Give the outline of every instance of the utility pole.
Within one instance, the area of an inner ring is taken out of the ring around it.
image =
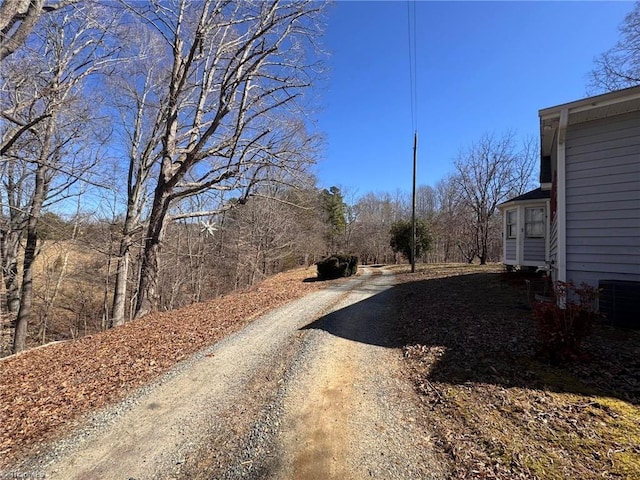
[[[411,246],[411,273],[415,273],[416,253],[416,185],[417,163],[417,130],[414,133],[413,160],[413,179],[412,202],[412,223]]]

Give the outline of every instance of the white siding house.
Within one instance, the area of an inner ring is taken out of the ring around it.
[[[550,163],[551,183],[551,197],[549,259],[553,280],[585,282],[597,287],[600,280],[640,281],[640,86],[627,89],[540,110],[542,160]]]
[[[549,263],[549,247],[548,243],[549,237],[549,213],[550,191],[539,188],[498,205],[503,215],[503,230],[504,234],[503,249],[503,263],[509,268],[521,267],[542,268]]]
[[[544,258],[553,280],[570,281],[578,286],[583,282],[602,289],[599,306],[614,318],[618,310],[631,318],[640,317],[640,85],[540,110],[541,160],[540,191],[548,193]],[[541,260],[540,242],[532,242],[526,235],[526,208],[534,206],[534,200],[527,200],[526,194],[500,205],[504,218],[504,261],[506,265],[534,265]],[[640,326],[637,320],[629,320],[631,326]]]

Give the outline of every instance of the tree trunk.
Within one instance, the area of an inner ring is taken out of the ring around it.
[[[131,260],[131,248],[134,242],[134,237],[140,226],[140,213],[142,209],[142,205],[141,180],[137,180],[134,185],[129,187],[129,195],[126,215],[122,231],[122,237],[120,241],[114,290],[114,294],[112,308],[112,315],[109,327],[115,327],[123,325],[126,321],[127,291],[127,286],[129,271]],[[128,183],[131,185],[131,178]]]
[[[125,322],[126,298],[126,290],[130,260],[130,254],[129,250],[130,244],[130,239],[125,237],[121,240],[114,287],[114,293],[112,309],[112,315],[110,323],[110,327],[122,326]]]
[[[27,233],[23,265],[23,275],[19,309],[17,315],[13,346],[13,354],[17,353],[25,349],[33,296],[33,268],[37,253],[37,246],[38,238],[37,227],[41,209],[47,195],[49,183],[46,178],[46,172],[51,149],[51,143],[55,126],[55,118],[51,117],[48,122],[47,129],[43,137],[43,148],[40,154],[35,173],[34,187],[26,230]]]
[[[142,259],[140,278],[136,306],[136,310],[134,318],[139,318],[157,309],[159,298],[158,299],[159,255],[164,234],[165,220],[169,204],[169,195],[165,186],[162,182],[156,189],[156,191],[150,216]]]
[[[129,272],[129,268],[131,263],[131,248],[134,243],[134,237],[140,229],[140,217],[143,206],[143,184],[142,179],[138,177],[132,185],[133,169],[130,168],[129,178],[128,182],[129,186],[129,195],[125,220],[122,229],[122,237],[120,241],[114,290],[112,309],[112,316],[109,324],[109,328],[123,325],[127,319],[125,314],[127,303],[127,285]],[[142,171],[138,175],[143,176]],[[133,161],[129,164],[133,166]]]
[[[0,29],[3,33],[0,43],[0,62],[17,50],[26,40],[35,26],[43,11],[44,0],[29,0],[31,1],[13,2],[2,2],[2,17],[0,17]],[[7,28],[15,23],[18,24],[17,28]]]
[[[27,228],[27,242],[24,251],[24,264],[22,276],[22,294],[20,300],[20,307],[18,310],[18,316],[16,320],[16,329],[13,338],[13,353],[17,353],[22,351],[26,348],[27,340],[27,331],[31,314],[31,306],[33,299],[33,264],[37,256],[38,236],[37,225],[40,208],[34,204],[31,210],[31,215],[29,218],[29,225]]]
[[[481,265],[486,265],[488,253],[488,229],[489,215],[487,215],[483,222],[482,226],[480,230],[481,240],[480,252],[479,257]]]
[[[20,232],[11,230],[4,233],[0,238],[0,246],[2,257],[2,264],[3,274],[6,290],[6,299],[7,309],[9,313],[17,313],[20,303],[20,296],[18,276],[18,265],[19,243]]]
[[[19,308],[16,321],[13,346],[13,353],[17,353],[25,350],[28,328],[28,322],[31,315],[31,311],[33,295],[33,268],[37,253],[37,224],[41,206],[44,199],[44,181],[42,173],[36,175],[36,191],[34,197],[27,228],[27,235],[24,258],[22,289]]]

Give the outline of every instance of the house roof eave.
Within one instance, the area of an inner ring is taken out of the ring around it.
[[[567,110],[567,124],[572,125],[630,112],[640,111],[640,85],[636,86],[599,95],[539,110],[541,147],[543,156],[550,155],[558,130],[562,111]]]
[[[630,101],[636,99],[640,99],[640,85],[624,89],[610,92],[546,108],[539,110],[539,116],[541,120],[546,120],[555,118],[559,118],[561,110],[567,108],[570,114],[579,113],[585,111],[609,106]]]
[[[535,189],[513,198],[502,203],[497,206],[499,209],[503,209],[521,204],[542,203],[550,199],[550,191],[539,187]]]

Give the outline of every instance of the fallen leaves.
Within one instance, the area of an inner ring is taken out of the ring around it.
[[[427,267],[412,275],[399,275],[398,295],[401,300],[399,328],[405,347],[406,371],[424,400],[424,423],[432,429],[435,445],[443,463],[448,465],[451,478],[513,479],[582,478],[640,478],[640,392],[638,385],[640,370],[640,332],[618,332],[603,327],[584,342],[592,361],[553,367],[538,357],[537,335],[524,289],[518,289],[512,277],[507,280],[496,266],[437,265]]]
[[[72,427],[85,413],[122,399],[130,392],[166,372],[169,368],[201,349],[240,329],[258,316],[291,300],[322,287],[323,283],[302,281],[315,275],[314,269],[300,269],[277,275],[252,288],[175,311],[151,314],[118,328],[74,341],[57,343],[0,360],[0,467],[7,467],[13,459],[27,454],[32,447],[63,434],[66,428]]]
[[[511,479],[516,478],[640,478],[640,332],[600,329],[584,343],[591,356],[591,362],[552,367],[538,358],[535,327],[524,290],[518,290],[511,278],[506,282],[496,266],[435,265],[410,275],[399,273],[396,292],[399,303],[398,335],[403,340],[407,374],[415,384],[424,406],[422,422],[431,430],[435,449],[453,478]],[[313,276],[313,271],[299,271],[265,281],[259,287],[177,311],[151,315],[122,327],[74,342],[59,343],[0,361],[0,468],[47,439],[58,437],[80,420],[83,414],[125,397],[127,393],[164,373],[175,363],[247,324],[260,314],[323,285],[315,282],[303,283],[302,278]]]

